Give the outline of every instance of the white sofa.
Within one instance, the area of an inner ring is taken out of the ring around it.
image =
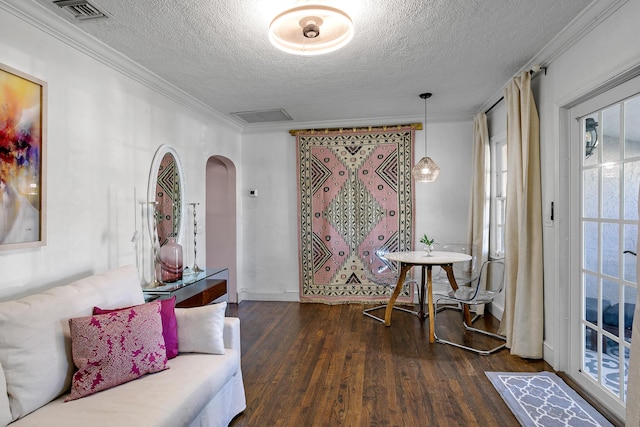
[[[103,308],[123,307],[145,303],[134,266],[126,266],[16,300],[0,302],[0,426],[11,425],[11,427],[36,426],[225,426],[246,407],[246,403],[240,363],[240,327],[238,318],[224,318],[224,355],[191,353],[182,353],[167,362],[170,368],[76,400],[64,402],[69,393],[74,368],[68,318],[91,316],[94,305]]]

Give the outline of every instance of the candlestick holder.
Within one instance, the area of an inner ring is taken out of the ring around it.
[[[188,204],[193,206],[193,215],[194,219],[193,224],[194,224],[193,231],[193,235],[194,257],[194,264],[192,268],[193,272],[197,273],[200,272],[204,271],[197,264],[197,237],[196,239],[197,231],[196,206],[200,204],[199,203],[193,202]]]
[[[157,208],[157,202],[147,202],[147,214],[152,220],[148,222],[149,226],[149,233],[151,248],[151,275],[150,280],[146,287],[149,288],[155,288],[162,285],[159,274],[159,268],[160,264],[159,257],[159,248],[160,250],[159,240],[157,236],[157,227],[159,212]]]

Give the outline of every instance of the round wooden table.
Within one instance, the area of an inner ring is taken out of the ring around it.
[[[462,262],[471,260],[471,255],[463,253],[442,251],[432,251],[430,255],[423,251],[408,251],[406,252],[391,252],[384,255],[387,260],[400,263],[400,272],[396,286],[386,308],[385,315],[385,326],[390,326],[392,309],[405,281],[408,271],[415,266],[422,266],[422,273],[420,299],[419,304],[420,306],[419,317],[423,320],[428,317],[430,326],[429,335],[430,344],[435,342],[434,331],[434,311],[432,289],[432,270],[433,266],[438,266],[445,270],[450,283],[453,289],[457,291],[458,287],[454,276],[452,265],[457,262]],[[470,324],[471,322],[469,308],[465,304],[464,309],[465,323]],[[425,295],[427,295],[428,301],[428,315],[424,311],[424,303]]]

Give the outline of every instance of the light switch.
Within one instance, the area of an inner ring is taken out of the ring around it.
[[[249,196],[252,197],[258,197],[258,190],[256,189],[250,189],[249,192]]]

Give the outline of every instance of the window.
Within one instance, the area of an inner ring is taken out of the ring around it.
[[[490,256],[493,258],[503,258],[505,254],[505,231],[507,176],[507,154],[506,135],[502,135],[491,139],[490,147],[491,169],[491,204],[490,227]]]

